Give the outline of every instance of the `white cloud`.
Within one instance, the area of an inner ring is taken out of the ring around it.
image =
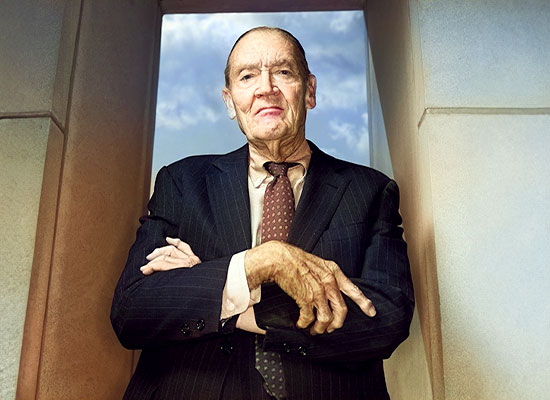
[[[157,105],[157,117],[156,121],[157,129],[166,128],[172,130],[182,130],[187,127],[194,126],[204,122],[215,123],[223,116],[218,112],[209,107],[203,105],[197,106],[193,106],[188,104],[184,106],[180,104],[167,102],[162,102]]]
[[[352,23],[355,19],[361,18],[361,13],[338,13],[335,18],[330,21],[329,27],[333,32],[340,33],[346,32],[349,30]]]
[[[173,130],[181,130],[187,127],[196,125],[200,123],[215,123],[221,118],[225,116],[223,103],[219,99],[219,104],[213,104],[209,97],[203,93],[199,93],[200,87],[174,84],[174,85],[161,88],[159,99],[157,106],[157,114],[156,123],[157,129],[162,128],[167,128]]]
[[[366,105],[366,82],[365,75],[359,74],[347,74],[339,70],[330,70],[318,77],[317,102],[317,107],[321,110],[328,110],[340,109],[351,110],[364,109]]]
[[[352,123],[342,122],[336,119],[334,119],[329,122],[329,126],[331,131],[331,139],[336,140],[343,140],[351,151],[356,153],[363,154],[368,156],[369,152],[369,136],[366,124],[361,124],[357,125]],[[367,113],[362,114],[363,122],[368,118]]]
[[[250,29],[257,26],[268,25],[276,25],[276,21],[280,21],[280,15],[265,13],[251,13],[225,14],[204,14],[166,15],[163,19],[162,33],[163,41],[162,45],[172,48],[179,46],[183,43],[191,43],[203,46],[223,48],[228,51],[235,41],[241,34]]]

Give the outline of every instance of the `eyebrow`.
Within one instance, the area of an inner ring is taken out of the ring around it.
[[[235,71],[237,72],[237,75],[241,73],[245,70],[258,69],[262,68],[261,67],[261,63],[249,63],[247,64],[236,65],[235,67]],[[292,64],[291,60],[287,59],[280,59],[275,61],[269,65],[270,68],[274,67],[278,67],[286,65],[292,65]]]

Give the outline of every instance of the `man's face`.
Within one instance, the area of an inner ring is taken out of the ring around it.
[[[315,92],[316,84],[315,77],[311,75],[305,79],[300,71],[293,46],[284,36],[276,32],[256,31],[248,34],[238,42],[231,56],[229,77],[230,87],[223,90],[223,97],[231,117],[236,117],[241,129],[251,144],[279,140],[283,143],[301,142],[305,135],[306,110],[315,107]]]

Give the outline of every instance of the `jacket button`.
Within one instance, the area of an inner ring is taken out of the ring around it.
[[[197,330],[202,331],[205,327],[205,321],[202,319],[201,319],[197,321],[196,326]]]
[[[180,332],[185,336],[189,336],[190,332],[190,328],[188,324],[186,323],[185,322],[180,330]]]
[[[307,354],[307,349],[305,347],[301,346],[299,346],[298,349],[299,354],[303,356],[306,356]]]
[[[290,353],[291,352],[291,348],[287,343],[283,343],[282,348],[283,346],[283,349],[286,353]]]
[[[233,350],[233,346],[227,343],[224,343],[224,344],[220,346],[220,350],[225,354],[230,356]]]

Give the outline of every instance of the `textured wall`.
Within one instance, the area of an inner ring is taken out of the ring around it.
[[[431,115],[424,120],[420,133],[427,141],[431,170],[437,261],[441,303],[441,318],[446,399],[497,399],[501,400],[524,399],[534,400],[546,398],[550,390],[550,335],[550,300],[547,294],[550,284],[550,271],[548,267],[550,235],[550,213],[547,206],[550,195],[550,166],[546,149],[550,148],[550,115],[480,115],[472,114],[456,115],[452,113]]]
[[[0,225],[0,272],[2,276],[2,289],[0,297],[0,306],[2,310],[2,321],[0,325],[0,347],[2,356],[0,360],[0,399],[14,399],[17,380],[24,325],[35,244],[35,238],[46,155],[49,135],[60,135],[54,124],[50,125],[49,118],[32,118],[30,119],[0,119],[0,162],[2,172],[0,176]]]
[[[137,226],[137,218],[142,215],[150,173],[150,156],[152,145],[152,133],[160,25],[160,11],[155,1],[140,2],[126,1],[114,3],[106,0],[83,3],[80,20],[70,100],[68,129],[51,270],[39,372],[38,399],[120,399],[132,371],[132,353],[121,348],[110,326],[109,311],[115,284],[122,269]]]
[[[369,73],[371,88],[370,96],[374,96],[376,87],[380,95],[379,100],[370,98],[369,105],[369,118],[374,119],[371,128],[373,151],[385,154],[387,145],[390,151],[393,174],[400,187],[401,195],[401,210],[415,288],[416,308],[409,339],[403,343],[385,364],[389,392],[393,399],[432,399],[432,390],[437,391],[440,376],[439,343],[439,309],[437,284],[430,258],[433,254],[432,250],[430,228],[424,223],[432,218],[429,211],[422,206],[429,202],[429,189],[421,175],[417,123],[423,109],[421,75],[417,66],[419,54],[414,33],[415,25],[411,18],[408,2],[399,1],[368,1],[366,10],[367,26],[374,67]],[[373,157],[373,166],[389,172],[385,156],[379,155]],[[377,110],[378,100],[381,111]]]
[[[418,7],[418,21],[420,33],[426,107],[474,107],[478,108],[495,107],[502,108],[519,107],[523,108],[546,107],[550,106],[550,75],[547,70],[550,63],[550,2],[543,0],[499,0],[472,2],[466,0],[446,2],[425,0],[411,2],[414,8]]]
[[[544,294],[550,286],[549,258],[550,214],[544,200],[550,197],[550,163],[547,157],[550,127],[550,2],[543,0],[477,2],[458,1],[447,3],[429,1],[411,2],[413,8],[417,7],[423,69],[426,112],[419,131],[431,182],[434,232],[441,311],[441,323],[446,399],[538,399],[546,397],[550,388],[550,338],[548,334],[550,301]]]
[[[545,293],[550,285],[549,259],[550,213],[545,203],[550,194],[550,164],[548,160],[550,104],[550,3],[543,0],[521,1],[378,1],[367,2],[368,26],[394,173],[403,191],[402,207],[414,270],[418,306],[434,398],[451,400],[480,399],[538,399],[547,397],[550,382],[548,320],[550,301]],[[418,385],[412,374],[408,379],[413,388]]]
[[[41,199],[54,199],[53,208],[55,214],[55,200],[60,168],[59,161],[63,140],[62,128],[53,122],[60,120],[51,113],[56,91],[56,79],[65,5],[63,1],[23,1],[8,0],[0,4],[0,96],[0,205],[1,232],[0,249],[1,270],[3,278],[2,291],[1,353],[0,366],[0,398],[5,399],[14,398],[19,371],[21,354],[26,354],[23,345],[24,326],[35,253],[43,245],[51,245],[50,238],[36,236],[45,217]],[[44,188],[43,181],[47,181],[51,184]],[[62,96],[61,90],[57,90],[57,95]],[[35,304],[30,302],[29,307]]]
[[[110,327],[109,312],[114,286],[122,268],[148,193],[155,105],[160,25],[160,9],[157,1],[118,1],[8,0],[0,4],[0,156],[2,170],[0,175],[1,271],[3,275],[1,336],[2,344],[0,399],[120,399],[133,367],[133,353],[122,349]]]

